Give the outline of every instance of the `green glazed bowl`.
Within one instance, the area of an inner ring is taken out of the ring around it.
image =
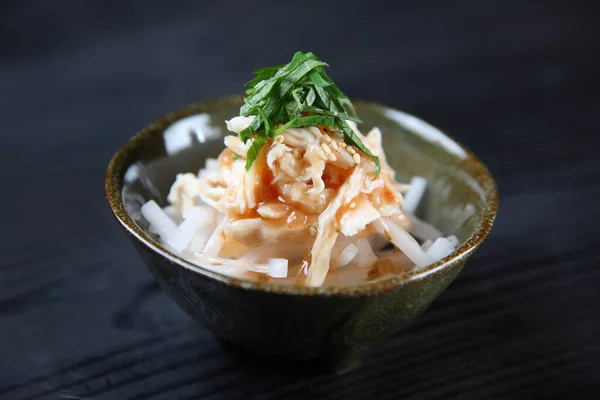
[[[339,373],[358,365],[372,347],[382,339],[397,332],[422,311],[455,279],[466,261],[481,244],[491,229],[496,213],[498,202],[496,185],[488,170],[472,153],[437,129],[417,118],[378,104],[356,101],[355,106],[363,122],[360,129],[364,132],[377,125],[381,130],[388,161],[395,170],[399,181],[407,181],[414,175],[426,177],[429,181],[427,193],[417,213],[423,219],[439,228],[446,234],[455,234],[461,242],[459,248],[448,257],[416,273],[407,273],[353,285],[317,287],[300,287],[250,281],[224,276],[192,264],[163,248],[147,228],[147,223],[140,218],[139,209],[144,202],[153,199],[166,206],[166,196],[177,173],[199,171],[207,157],[216,157],[223,148],[224,121],[238,114],[243,97],[235,96],[197,103],[170,114],[153,123],[131,138],[113,157],[108,168],[105,181],[107,198],[116,219],[129,235],[146,265],[172,299],[193,318],[220,338],[256,352],[296,360],[321,359]],[[172,155],[167,155],[163,137],[164,130],[177,121],[196,114],[205,114],[200,118],[209,134],[206,138],[190,135],[188,147]]]

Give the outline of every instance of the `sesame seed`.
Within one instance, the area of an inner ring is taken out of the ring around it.
[[[330,135],[325,134],[324,136],[323,134],[323,138],[325,142],[325,143],[329,143],[333,140],[328,136]]]
[[[332,153],[330,153],[329,156],[329,161],[333,162],[337,161],[337,157]]]
[[[332,152],[330,147],[327,144],[323,143],[322,142],[321,147],[324,150],[325,154],[330,154]]]
[[[356,208],[356,204],[355,202],[351,202],[349,206],[350,209],[352,209]]]
[[[320,148],[319,147],[316,151],[318,157],[325,161],[327,161],[328,158],[325,152]]]
[[[352,155],[356,154],[356,153],[355,149],[351,146],[347,146],[347,151]]]
[[[339,147],[337,143],[334,141],[330,141],[332,142],[328,145],[332,148],[332,150],[337,152],[338,150],[339,152]]]
[[[353,159],[356,164],[359,164],[361,159],[359,155],[360,154],[355,153],[353,156]]]
[[[336,232],[341,233],[341,228],[340,224],[336,221],[334,221],[333,226],[334,224],[334,228]]]
[[[347,146],[348,145],[344,142],[339,142],[339,146],[343,148],[346,148]]]
[[[299,149],[295,149],[292,151],[292,155],[296,158],[300,158],[301,154]]]
[[[308,227],[308,231],[311,236],[316,238],[317,236],[318,231],[316,227],[312,225],[309,225]]]
[[[276,136],[274,140],[274,144],[277,145],[283,143],[284,139],[283,135],[280,135]]]

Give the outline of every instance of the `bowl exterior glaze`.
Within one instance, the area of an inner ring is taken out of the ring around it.
[[[467,150],[453,142],[459,150],[413,134],[407,126],[400,127],[395,113],[407,115],[377,104],[354,102],[366,126],[379,126],[382,130],[388,161],[395,170],[404,172],[398,177],[405,181],[412,175],[428,176],[431,196],[423,200],[419,213],[445,231],[454,232],[463,243],[457,251],[443,260],[416,273],[407,273],[360,284],[311,288],[279,285],[266,282],[252,282],[224,276],[193,265],[162,248],[141,223],[132,217],[144,202],[153,199],[164,205],[168,190],[178,172],[197,172],[206,157],[215,157],[222,148],[222,138],[197,145],[173,156],[166,156],[162,134],[169,125],[187,116],[203,113],[209,114],[217,127],[223,125],[222,121],[237,113],[242,97],[234,96],[195,104],[168,115],[147,127],[127,142],[113,157],[106,176],[107,199],[115,216],[132,240],[142,259],[168,295],[195,320],[221,338],[255,352],[296,360],[324,359],[335,371],[345,371],[357,365],[378,341],[398,331],[426,308],[456,277],[466,261],[489,233],[495,217],[498,199],[495,183],[484,165]],[[127,169],[135,163],[143,167],[136,182],[126,183],[124,177]],[[472,210],[466,217],[463,211]]]
[[[195,320],[218,336],[230,342],[261,354],[271,355],[299,361],[322,358],[336,371],[345,371],[358,364],[370,348],[381,339],[396,332],[424,310],[454,279],[462,268],[464,260],[395,289],[376,294],[323,296],[295,294],[284,294],[229,285],[185,268],[160,256],[134,238],[133,242],[146,265],[168,295]]]

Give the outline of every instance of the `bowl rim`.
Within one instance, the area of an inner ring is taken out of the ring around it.
[[[486,166],[466,147],[442,130],[409,113],[401,112],[431,126],[458,145],[467,154],[463,161],[470,176],[474,178],[484,193],[484,208],[480,224],[465,242],[449,256],[416,272],[408,272],[354,284],[313,287],[280,284],[269,282],[259,282],[223,275],[194,264],[164,248],[145,233],[126,212],[122,196],[125,171],[136,161],[134,157],[137,150],[147,138],[162,133],[166,127],[178,120],[199,112],[203,105],[219,101],[242,102],[242,95],[233,95],[214,98],[192,103],[166,115],[148,125],[126,141],[115,153],[110,160],[105,177],[105,187],[106,197],[113,215],[128,234],[152,253],[171,263],[207,278],[232,286],[250,290],[292,295],[352,296],[363,295],[370,295],[394,290],[401,286],[423,279],[467,259],[482,243],[492,228],[498,208],[498,191],[496,183]],[[352,99],[353,103],[394,111],[400,110],[376,102]]]

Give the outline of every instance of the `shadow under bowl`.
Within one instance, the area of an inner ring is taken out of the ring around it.
[[[397,171],[397,181],[408,181],[411,176],[422,176],[428,179],[428,190],[416,214],[447,234],[456,234],[462,245],[448,257],[417,272],[396,275],[358,284],[312,288],[251,281],[225,276],[192,264],[163,248],[139,213],[141,205],[152,199],[164,206],[170,186],[178,173],[199,171],[207,157],[216,157],[223,148],[224,121],[237,114],[242,101],[241,95],[200,102],[165,116],[142,130],[121,147],[111,160],[105,179],[107,199],[116,218],[129,235],[146,265],[170,297],[195,320],[221,338],[255,352],[295,360],[321,359],[337,372],[345,371],[359,364],[369,350],[382,339],[398,331],[426,308],[456,277],[466,261],[483,241],[491,229],[498,205],[497,188],[488,170],[472,153],[436,128],[415,117],[379,104],[355,101],[356,109],[362,120],[361,131],[366,132],[377,125],[381,130],[388,163]],[[167,127],[193,116],[188,122],[201,126],[201,135],[191,133],[180,139],[183,149],[171,155],[167,153],[163,136]]]

